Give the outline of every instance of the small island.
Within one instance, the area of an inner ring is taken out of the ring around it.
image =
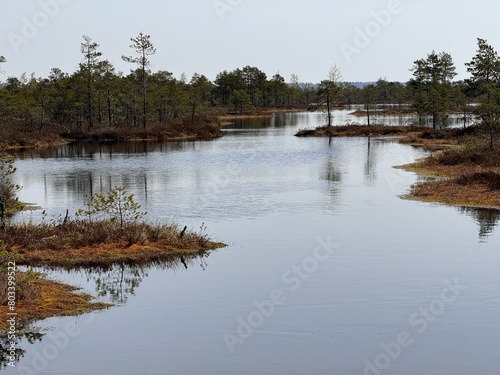
[[[0,258],[2,267],[9,268],[12,272],[0,272],[0,283],[7,286],[11,280],[15,287],[12,292],[15,297],[15,310],[21,318],[16,323],[16,330],[22,330],[32,322],[54,316],[76,315],[110,307],[108,303],[96,302],[91,295],[78,293],[78,288],[46,279],[43,274],[29,269],[25,271],[17,270],[18,266],[76,269],[85,268],[105,270],[115,265],[146,265],[169,262],[182,262],[185,266],[186,260],[226,246],[222,243],[211,241],[203,227],[196,233],[172,224],[153,224],[142,220],[145,214],[134,200],[122,187],[116,187],[105,195],[97,194],[89,197],[85,208],[80,210],[72,217],[67,213],[65,217],[43,221],[37,224],[29,222],[5,224],[0,232]],[[0,290],[0,313],[8,314],[11,307],[9,289]],[[0,326],[0,334],[5,334],[9,329],[8,321],[1,321]]]

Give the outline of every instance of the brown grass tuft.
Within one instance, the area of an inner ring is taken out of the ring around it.
[[[500,190],[500,174],[495,172],[489,171],[484,172],[480,172],[472,174],[466,174],[462,175],[455,180],[458,185],[465,186],[478,184],[480,185],[487,184],[491,190]]]
[[[452,166],[459,165],[472,165],[476,166],[479,165],[483,167],[500,167],[500,152],[496,149],[491,150],[485,147],[475,147],[471,148],[467,147],[462,147],[460,148],[450,149],[435,155],[427,159],[426,164],[427,166],[438,165]]]
[[[418,134],[429,129],[421,127],[397,126],[369,125],[346,125],[344,126],[324,126],[313,129],[306,129],[300,130],[294,135],[300,137],[355,137],[378,136],[407,136],[413,134]]]
[[[93,298],[87,294],[76,293],[78,288],[34,276],[32,271],[24,272],[18,270],[16,273],[16,281],[17,289],[15,310],[16,314],[16,326],[17,330],[21,330],[32,322],[55,316],[69,316],[78,315],[96,310],[103,309],[111,307],[111,305],[99,302],[92,302]],[[7,296],[5,292],[7,284],[6,272],[0,273],[0,298],[1,302],[0,309],[0,315],[6,317],[9,310],[7,304]],[[5,334],[9,327],[6,318],[0,320],[0,334]]]
[[[192,254],[199,254],[225,245],[213,242],[208,239],[207,235],[202,233],[187,233],[181,237],[179,228],[175,225],[153,224],[141,222],[126,223],[122,229],[116,222],[104,220],[100,221],[70,220],[63,223],[44,223],[40,224],[22,223],[12,225],[0,232],[0,241],[4,241],[9,247],[15,250],[18,264],[34,266],[55,266],[69,268],[85,266],[101,267],[105,268],[117,263],[145,263],[163,260],[170,260],[181,255]]]

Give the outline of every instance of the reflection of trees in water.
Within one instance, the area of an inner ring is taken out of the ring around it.
[[[334,206],[340,200],[341,186],[340,182],[342,181],[343,173],[341,169],[341,162],[333,155],[329,155],[327,160],[323,164],[321,168],[320,175],[320,179],[328,182],[328,188],[327,195],[331,198],[330,205]],[[331,143],[331,138],[330,140],[329,145],[333,147]]]
[[[342,178],[342,173],[339,167],[339,163],[335,160],[331,158],[329,158],[323,165],[321,175],[321,179],[326,181],[335,182],[341,182]]]
[[[176,270],[185,269],[198,266],[204,270],[208,267],[207,259],[210,253],[199,255],[187,255],[168,261],[157,262],[141,265],[135,265],[119,264],[107,269],[91,269],[73,270],[68,272],[83,273],[89,283],[95,282],[95,289],[98,296],[116,304],[125,304],[130,296],[135,295],[137,289],[141,283],[148,275],[148,270],[154,268],[162,270]],[[15,363],[25,356],[27,345],[42,341],[46,333],[46,328],[42,329],[31,326],[19,333],[15,340],[16,344],[15,353]],[[10,361],[8,347],[11,344],[7,337],[0,337],[0,370],[6,367]]]
[[[10,358],[11,352],[9,349],[11,344],[11,340],[7,336],[3,337],[0,337],[0,370],[6,368],[9,363],[17,363],[26,354],[26,350],[21,347],[23,338],[27,343],[32,344],[41,341],[45,333],[43,333],[37,329],[32,329],[29,327],[17,334],[19,335],[14,339],[15,346],[14,353],[15,359]]]
[[[370,186],[372,186],[376,179],[376,151],[378,142],[374,142],[371,137],[367,137],[367,145],[366,158],[364,168],[365,182]]]
[[[479,236],[480,240],[484,240],[491,234],[492,234],[495,228],[498,224],[500,220],[500,210],[481,208],[475,208],[463,207],[459,210],[464,214],[470,216],[475,219],[479,227]]]
[[[96,193],[105,194],[117,186],[123,186],[132,187],[130,193],[137,197],[139,201],[147,203],[148,199],[149,180],[147,171],[143,171],[124,175],[112,175],[109,171],[83,171],[76,170],[59,175],[53,175],[49,173],[43,175],[43,194],[47,202],[54,196],[60,206],[69,207],[71,216],[76,211],[76,207],[83,207],[86,196],[91,196]],[[39,204],[42,202],[35,202]]]
[[[127,175],[113,176],[107,173],[102,173],[87,171],[83,173],[79,170],[72,173],[59,176],[50,176],[50,190],[60,192],[66,191],[77,197],[82,197],[86,195],[92,195],[95,193],[99,193],[103,194],[109,191],[116,186],[135,186],[144,188],[144,195],[147,195],[148,183],[148,179],[146,171],[142,173],[134,173],[134,175]],[[44,175],[44,182],[45,196],[47,196],[49,188],[46,175]]]
[[[130,296],[134,296],[137,289],[141,283],[148,275],[148,270],[154,267],[164,270],[172,270],[187,269],[190,267],[198,265],[205,271],[207,264],[206,260],[210,253],[206,253],[200,256],[183,256],[170,261],[156,262],[154,264],[140,265],[131,265],[121,264],[113,266],[109,269],[89,269],[84,271],[86,276],[87,280],[95,282],[95,289],[98,296],[104,298],[115,304],[125,304]]]
[[[258,129],[281,128],[297,126],[301,120],[300,115],[293,113],[277,113],[272,116],[268,118],[266,117],[255,118],[239,119],[233,119],[228,121],[232,124],[225,127],[227,129],[236,129],[240,130],[251,129]],[[307,119],[307,116],[304,117]]]
[[[111,302],[117,304],[122,304],[126,303],[130,295],[135,295],[135,291],[136,289],[147,275],[147,272],[141,267],[129,266],[121,265],[112,267],[112,269],[108,271],[103,271],[95,270],[91,271],[93,281],[94,279],[96,291],[99,297],[105,297]]]
[[[366,142],[364,170],[365,181],[367,185],[372,186],[377,177],[376,171],[378,151],[379,145],[381,144],[379,140],[374,139],[371,137],[367,137]],[[340,182],[342,178],[341,163],[339,160],[332,155],[330,155],[328,160],[323,165],[321,179],[323,180],[335,182]],[[331,137],[328,142],[331,147],[335,147]]]
[[[105,157],[112,158],[114,154],[145,154],[155,151],[165,152],[172,151],[179,151],[184,149],[189,146],[182,142],[162,143],[143,141],[117,142],[103,142],[96,140],[94,141],[83,141],[64,145],[31,150],[32,149],[21,149],[16,152],[16,158],[21,159],[41,158],[44,159],[53,158],[57,159],[62,158],[70,158],[99,159]]]

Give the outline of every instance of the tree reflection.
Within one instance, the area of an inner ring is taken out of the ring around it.
[[[364,172],[366,183],[371,187],[376,179],[376,147],[374,146],[378,143],[373,141],[371,137],[367,137],[367,150],[365,163],[364,168]]]
[[[479,237],[480,241],[485,241],[493,232],[498,224],[500,220],[500,210],[491,209],[483,208],[475,208],[463,207],[459,210],[464,214],[470,216],[475,219],[479,227]]]
[[[321,168],[320,175],[320,179],[328,182],[327,187],[327,194],[330,198],[329,207],[335,207],[340,199],[341,187],[341,182],[343,177],[342,164],[341,160],[333,154],[330,154],[323,164]],[[329,145],[334,149],[335,145],[331,143],[331,138],[329,141]]]
[[[102,271],[96,270],[92,272],[92,278],[95,283],[95,288],[98,296],[108,299],[111,303],[118,304],[124,304],[127,302],[129,295],[135,295],[136,289],[144,279],[144,278],[148,276],[146,271],[142,267],[128,266],[122,265],[114,266],[110,271]]]
[[[14,364],[19,362],[21,358],[25,357],[26,350],[22,348],[23,342],[24,341],[29,344],[33,344],[37,342],[42,341],[42,339],[45,334],[38,329],[28,327],[28,328],[18,333],[18,335],[13,341],[15,348],[12,353],[10,349],[11,341],[7,336],[0,336],[0,370],[12,366],[8,364]],[[10,358],[12,354],[14,354],[14,358]]]
[[[96,292],[99,297],[117,305],[121,305],[126,303],[130,296],[134,296],[141,283],[148,275],[148,271],[154,268],[162,270],[177,270],[186,269],[199,266],[203,271],[208,267],[207,259],[210,253],[207,252],[201,255],[185,255],[181,257],[176,257],[169,261],[161,261],[140,265],[119,264],[106,269],[81,269],[68,271],[71,273],[82,273],[90,284],[94,283],[94,287]],[[7,336],[0,336],[0,370],[10,367],[9,363],[18,363],[26,354],[28,348],[28,344],[33,344],[37,342],[41,342],[47,332],[46,328],[41,329],[35,326],[30,326],[17,333],[15,340],[14,361],[10,358],[11,353],[9,347],[11,343]],[[67,270],[59,269],[55,269],[55,271],[68,272]]]
[[[204,271],[207,266],[206,258],[208,258],[209,252],[202,255],[193,256],[187,255],[175,258],[169,261],[156,262],[152,264],[140,265],[117,264],[107,269],[90,269],[82,270],[85,274],[87,281],[95,283],[95,290],[98,296],[105,299],[114,304],[125,304],[130,296],[134,296],[137,289],[145,278],[148,277],[148,271],[152,268],[156,268],[164,270],[180,270],[199,265]]]
[[[336,160],[329,158],[324,164],[322,168],[321,177],[322,180],[333,182],[340,182],[342,179],[342,173]]]
[[[191,146],[187,143],[181,142],[171,142],[161,143],[153,141],[128,141],[120,142],[101,139],[91,139],[93,140],[75,142],[63,145],[43,147],[34,149],[27,148],[14,151],[17,159],[34,159],[38,158],[47,159],[65,159],[72,158],[96,160],[105,158],[110,159],[117,154],[126,154],[130,155],[141,154],[147,154],[153,152],[175,152],[185,150]]]

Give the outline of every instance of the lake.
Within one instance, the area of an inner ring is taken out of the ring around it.
[[[426,156],[426,151],[382,138],[297,138],[292,135],[300,128],[315,127],[324,121],[319,113],[283,113],[271,119],[240,120],[225,128],[225,137],[210,142],[95,144],[83,143],[44,150],[26,151],[18,153],[16,182],[24,187],[19,198],[43,207],[49,219],[81,208],[86,194],[108,191],[111,186],[123,185],[147,211],[149,220],[174,221],[196,231],[207,231],[211,237],[230,246],[184,264],[159,264],[144,268],[117,267],[109,272],[48,270],[50,277],[76,285],[118,305],[106,311],[71,318],[53,318],[36,324],[46,333],[40,341],[19,343],[26,352],[15,369],[3,369],[6,374],[134,375],[139,374],[316,374],[497,375],[500,362],[497,350],[500,345],[500,256],[499,211],[464,209],[400,199],[420,177],[392,167]],[[15,220],[41,220],[41,210],[20,215]]]

